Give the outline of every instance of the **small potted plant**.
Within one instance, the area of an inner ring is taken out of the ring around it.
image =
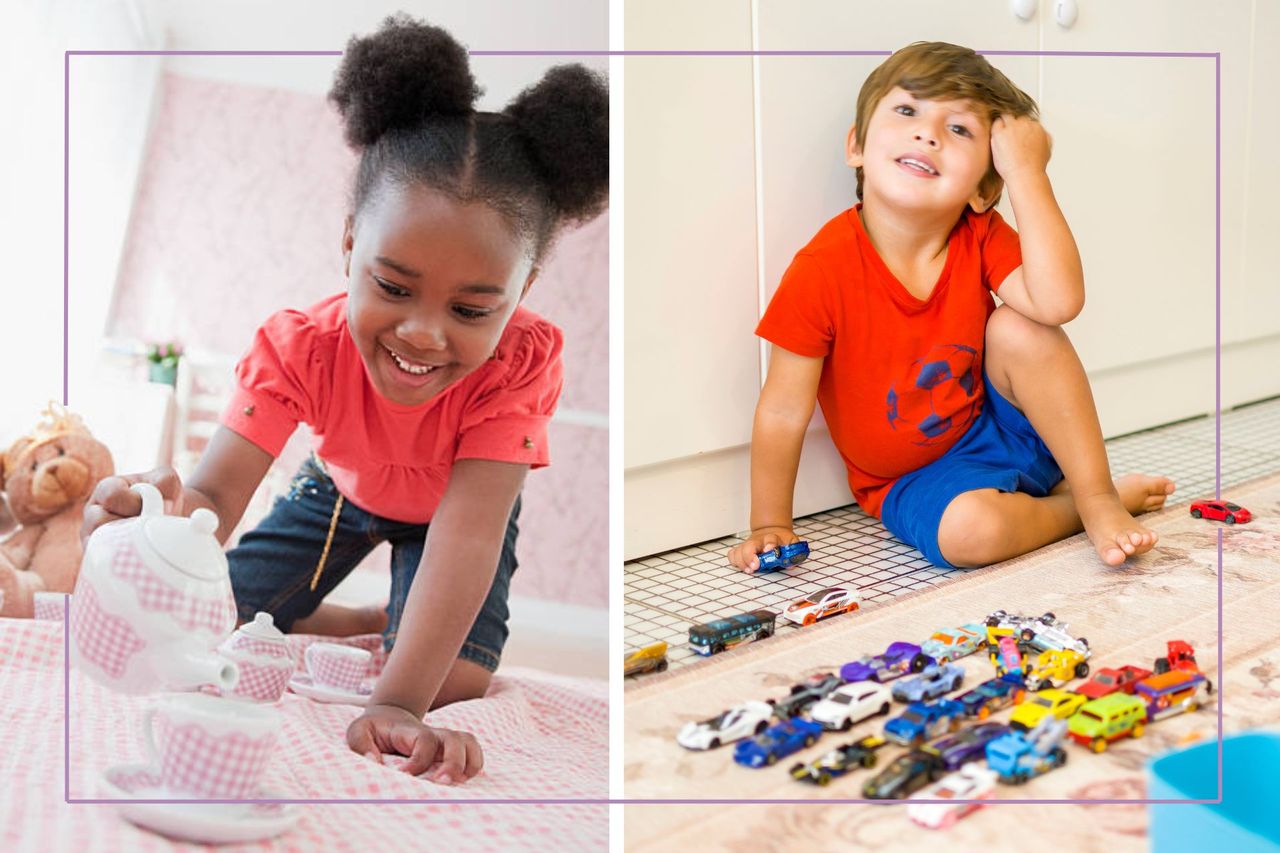
[[[176,342],[152,343],[148,348],[147,359],[149,363],[149,380],[154,382],[172,385],[176,384],[177,367],[182,354],[182,346]]]

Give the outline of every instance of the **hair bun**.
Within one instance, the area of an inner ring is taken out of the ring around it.
[[[413,127],[429,115],[464,115],[469,113],[481,91],[470,72],[467,50],[445,30],[414,20],[403,12],[386,18],[378,31],[369,36],[350,39],[328,97],[336,104],[345,121],[347,141],[354,147],[369,146],[390,129]]]
[[[609,175],[609,94],[605,77],[580,65],[564,65],[551,68],[542,80],[516,97],[505,111],[515,122],[547,182],[550,198],[563,220],[578,221],[588,219],[600,211],[606,201]]]

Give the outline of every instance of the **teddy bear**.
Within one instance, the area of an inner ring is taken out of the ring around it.
[[[0,538],[0,617],[31,617],[34,609],[35,592],[72,592],[83,556],[80,535],[84,508],[97,482],[115,472],[110,450],[92,436],[79,417],[52,402],[33,432],[16,440],[0,459],[0,485],[5,495],[15,529]]]

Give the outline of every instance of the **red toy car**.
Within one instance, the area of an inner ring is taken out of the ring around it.
[[[1167,653],[1165,657],[1155,659],[1153,668],[1156,674],[1162,674],[1174,670],[1196,673],[1201,672],[1196,661],[1194,649],[1188,642],[1180,640],[1172,640],[1167,642]]]
[[[1074,688],[1075,692],[1094,700],[1118,691],[1133,695],[1135,683],[1152,675],[1152,671],[1132,665],[1127,665],[1118,669],[1112,668],[1101,669],[1087,682]]]
[[[1225,521],[1227,524],[1246,523],[1252,520],[1252,515],[1249,510],[1234,503],[1218,500],[1192,502],[1190,509],[1191,517]]]

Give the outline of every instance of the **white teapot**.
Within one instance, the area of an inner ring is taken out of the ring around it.
[[[163,498],[154,486],[141,482],[130,487],[142,497],[141,515],[101,525],[89,538],[71,604],[70,621],[72,663],[96,681],[124,693],[191,690],[210,683],[225,691],[234,688],[240,676],[237,665],[214,651],[235,629],[237,616],[226,557],[214,534],[219,522],[215,512],[198,508],[189,518],[163,515]]]

